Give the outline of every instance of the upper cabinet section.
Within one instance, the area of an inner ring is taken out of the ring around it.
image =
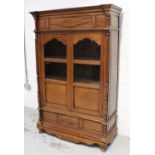
[[[97,29],[102,30],[114,29],[118,29],[118,21],[113,22],[114,20],[118,20],[117,15],[118,17],[121,10],[120,8],[114,5],[99,5],[101,6],[85,7],[79,8],[63,9],[46,11],[34,12],[30,13],[34,16],[36,23],[36,31],[54,31],[59,30],[57,31],[64,30],[93,30]]]

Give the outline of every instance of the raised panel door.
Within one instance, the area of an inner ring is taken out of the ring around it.
[[[46,33],[41,35],[41,60],[42,78],[41,82],[42,81],[44,93],[44,106],[46,107],[60,109],[69,109],[69,90],[70,73],[69,70],[69,53],[70,35],[66,33],[62,33],[57,34],[55,33]]]
[[[103,45],[103,37],[101,33],[95,32],[82,32],[80,33],[72,33],[71,38],[71,67],[73,72],[72,73],[72,104],[73,111],[80,113],[84,113],[90,115],[101,116],[103,112],[102,108],[103,104],[102,95],[103,97],[103,89],[102,84],[103,80],[103,76],[102,72],[103,68]]]

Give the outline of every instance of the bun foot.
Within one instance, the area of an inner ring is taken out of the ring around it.
[[[106,145],[105,144],[101,145],[101,143],[99,146],[101,151],[104,152],[106,151]]]

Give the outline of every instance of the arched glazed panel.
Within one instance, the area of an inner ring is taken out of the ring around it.
[[[66,45],[60,41],[56,39],[53,39],[49,41],[45,44],[44,45],[44,56],[50,58],[66,58]]]
[[[99,60],[100,58],[100,47],[101,49],[100,45],[98,45],[95,41],[91,40],[88,38],[84,38],[84,39],[79,41],[75,44],[74,45],[73,50],[74,48],[74,59],[78,59],[93,60]]]

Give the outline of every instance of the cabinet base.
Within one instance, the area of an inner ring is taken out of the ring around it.
[[[97,140],[95,139],[94,141],[91,137],[91,139],[82,137],[82,136],[65,133],[64,131],[59,131],[55,129],[43,126],[39,122],[37,126],[39,130],[39,133],[45,133],[53,135],[61,139],[69,141],[77,144],[79,143],[83,143],[89,145],[98,144],[101,150],[101,151],[105,152],[108,148],[108,146],[112,143],[115,138],[117,134],[117,131],[116,126],[113,127],[111,131],[110,131],[106,137],[107,138],[102,138],[102,137]]]

